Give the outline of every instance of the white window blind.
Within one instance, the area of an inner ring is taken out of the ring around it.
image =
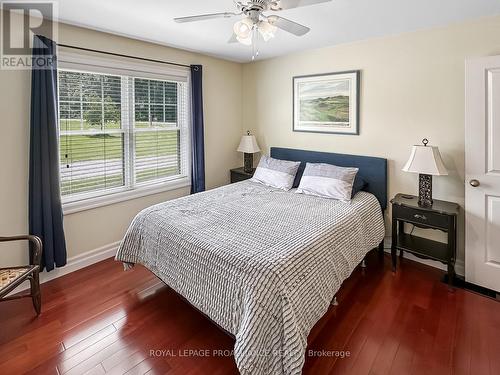
[[[173,175],[179,174],[181,169],[181,132],[177,125],[178,117],[185,117],[182,108],[186,108],[185,96],[182,91],[186,89],[179,83],[146,79],[134,78],[133,82],[134,88],[135,106],[134,110],[135,146],[135,180],[139,183]]]
[[[138,72],[111,74],[109,68],[99,72],[96,66],[90,70],[76,69],[60,69],[58,73],[61,187],[63,202],[72,202],[149,187],[189,178],[188,84],[187,80],[174,80],[172,76],[151,78],[151,74],[142,74]]]

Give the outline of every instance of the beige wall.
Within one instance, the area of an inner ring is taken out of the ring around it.
[[[245,65],[243,72],[244,101],[243,118],[244,128],[254,132],[262,149],[268,152],[270,146],[278,146],[334,152],[385,157],[389,160],[389,197],[398,192],[417,193],[417,175],[401,172],[402,167],[409,155],[410,146],[421,141],[425,136],[439,148],[451,175],[434,178],[434,197],[464,203],[464,62],[467,57],[500,54],[500,16],[428,31],[422,31],[298,53],[260,62]],[[292,76],[350,70],[362,70],[361,83],[360,136],[303,133],[292,132]],[[463,260],[463,229],[462,242],[459,258]]]
[[[451,176],[434,178],[435,197],[455,201],[464,205],[464,62],[466,57],[500,54],[500,16],[433,30],[412,33],[303,52],[255,63],[242,65],[197,54],[62,24],[59,30],[59,40],[64,43],[188,64],[197,63],[204,65],[204,90],[207,188],[212,188],[229,182],[228,168],[241,165],[241,157],[235,150],[243,130],[250,129],[257,135],[261,148],[267,152],[270,146],[277,146],[385,157],[389,159],[389,196],[399,192],[416,193],[417,176],[400,171],[409,154],[410,146],[425,137],[439,147]],[[30,71],[0,71],[0,108],[2,116],[0,142],[0,234],[26,233],[27,229],[27,199],[30,81]],[[292,132],[292,76],[338,71],[362,69],[360,136],[349,136]],[[69,258],[120,240],[134,215],[143,208],[155,203],[187,194],[188,189],[181,189],[65,216],[65,226]],[[0,249],[0,265],[17,262],[25,258],[20,248],[13,256]],[[463,240],[459,257],[463,260]]]
[[[59,41],[67,44],[188,64],[202,64],[204,69],[204,94],[206,177],[207,189],[229,183],[229,169],[242,164],[241,157],[235,150],[241,137],[242,103],[242,65],[197,54],[67,25],[59,25]],[[0,111],[1,115],[0,128],[0,235],[27,233],[28,227],[27,222],[29,126],[30,106],[30,71],[4,71],[0,70]],[[189,193],[189,189],[184,188],[65,216],[64,222],[67,241],[68,257],[73,257],[120,240],[134,215],[144,207]],[[14,252],[7,252],[5,246],[0,246],[0,265],[19,263],[26,258],[25,249],[17,246]]]

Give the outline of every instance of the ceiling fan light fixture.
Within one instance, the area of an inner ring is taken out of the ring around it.
[[[250,34],[245,38],[238,36],[236,36],[237,41],[244,45],[251,46],[252,44],[252,35]]]
[[[308,6],[317,4],[330,2],[334,0],[233,0],[237,10],[236,12],[224,12],[210,13],[184,17],[178,17],[174,18],[174,22],[184,23],[214,19],[237,17],[243,15],[244,19],[237,21],[233,26],[234,31],[227,43],[233,43],[238,42],[244,45],[252,47],[252,60],[258,56],[259,52],[258,44],[260,43],[260,35],[265,43],[275,36],[277,29],[279,29],[296,36],[303,36],[309,32],[310,28],[283,17],[275,15],[267,15],[268,10],[274,12],[284,10]]]
[[[234,32],[239,38],[246,39],[251,35],[251,32],[253,27],[253,23],[250,19],[246,18],[243,19],[235,23],[233,28]]]
[[[274,38],[277,30],[276,26],[272,25],[267,21],[260,21],[258,25],[258,30],[265,42],[266,42],[272,38]]]

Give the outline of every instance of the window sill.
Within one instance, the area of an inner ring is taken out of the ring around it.
[[[66,202],[63,201],[63,215],[70,215],[79,212],[93,209],[142,197],[178,189],[190,186],[190,179],[186,177],[187,178],[181,178],[153,185],[145,186],[131,190],[123,191],[111,194],[74,201]]]

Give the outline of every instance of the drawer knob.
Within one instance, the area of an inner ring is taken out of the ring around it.
[[[414,218],[417,219],[423,220],[427,220],[426,216],[424,215],[418,214],[414,214]]]

